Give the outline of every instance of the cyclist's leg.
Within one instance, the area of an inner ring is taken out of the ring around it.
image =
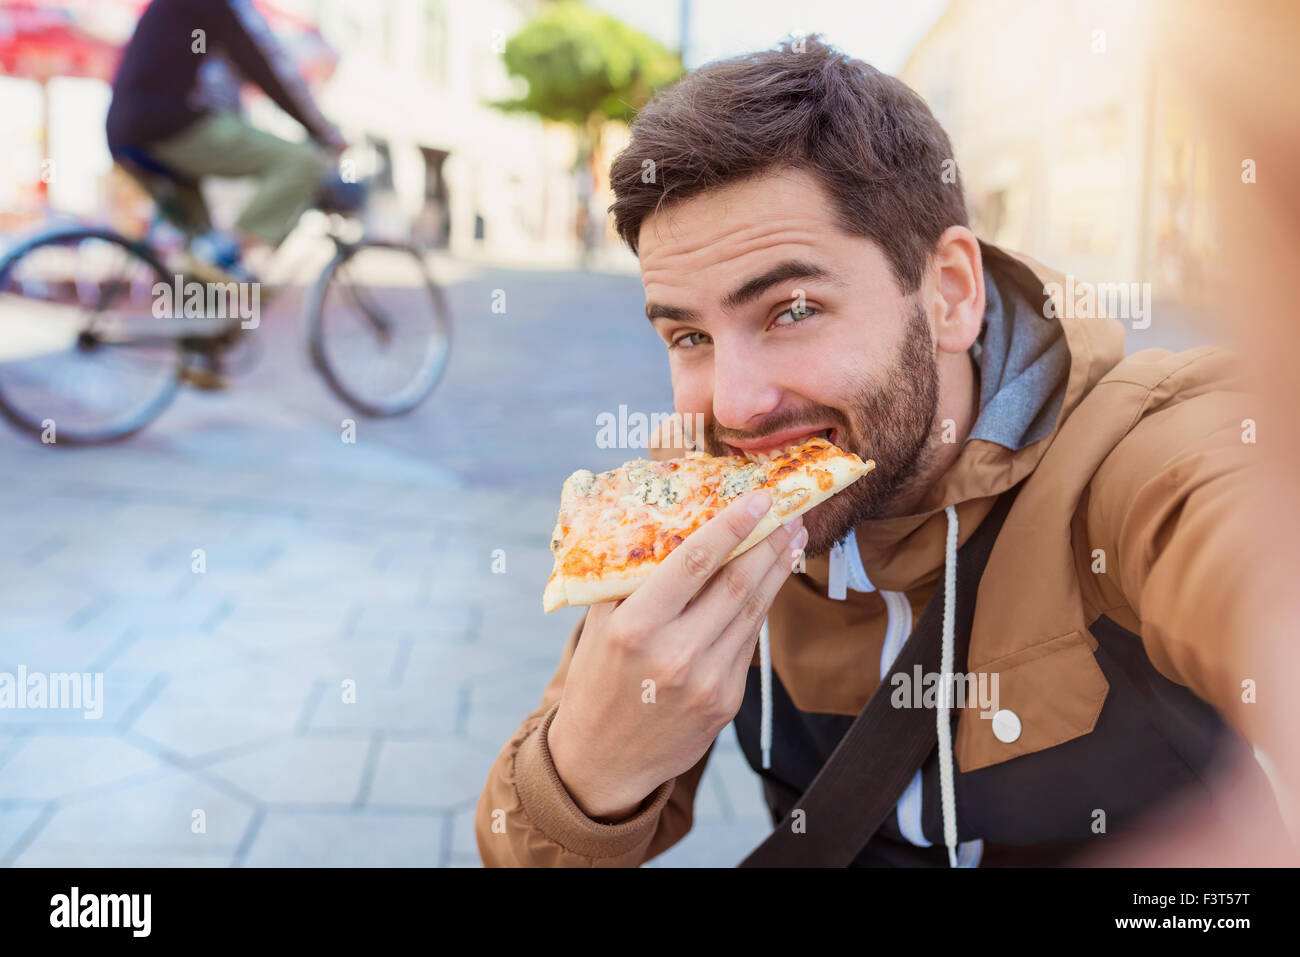
[[[126,159],[118,162],[119,167],[148,194],[163,217],[187,235],[192,237],[207,232],[213,228],[208,208],[202,193],[197,184],[181,182],[173,178],[145,170]]]
[[[213,225],[205,199],[197,183],[179,183],[173,182],[172,186],[174,201],[179,210],[178,217],[187,233],[192,236],[211,231]]]
[[[179,135],[152,145],[149,152],[164,163],[194,176],[206,175],[236,177],[250,176],[258,179],[258,188],[243,209],[236,224],[239,229],[274,247],[285,238],[317,193],[322,176],[330,162],[326,154],[311,142],[290,142],[253,127],[233,112],[216,112],[198,120]]]

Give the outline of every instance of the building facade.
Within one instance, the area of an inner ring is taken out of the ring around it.
[[[952,139],[974,228],[984,238],[1025,252],[1064,271],[1092,282],[1151,282],[1155,300],[1193,308],[1216,277],[1215,220],[1209,189],[1212,175],[1231,175],[1238,159],[1214,155],[1210,141],[1164,66],[1154,58],[1149,6],[1124,0],[1040,4],[1013,0],[954,0],[911,56],[899,76],[924,97]]]

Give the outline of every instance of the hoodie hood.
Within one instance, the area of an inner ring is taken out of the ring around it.
[[[937,580],[944,563],[947,528],[945,508],[956,508],[962,544],[993,506],[996,497],[1035,470],[1062,421],[1101,378],[1124,357],[1123,325],[1111,318],[1075,318],[1062,300],[1064,276],[1026,257],[1015,255],[981,242],[986,283],[986,309],[983,328],[972,351],[980,379],[979,413],[957,459],[928,491],[912,515],[861,523],[854,530],[862,566],[877,588],[903,592]],[[808,577],[825,591],[829,575],[827,555],[807,561]]]

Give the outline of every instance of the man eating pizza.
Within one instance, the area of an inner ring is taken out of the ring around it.
[[[1062,863],[1144,826],[1169,798],[1198,809],[1214,805],[1216,770],[1229,764],[1269,785],[1251,750],[1266,756],[1277,743],[1252,706],[1266,681],[1250,638],[1257,595],[1235,526],[1238,504],[1254,482],[1254,404],[1232,356],[1217,348],[1125,354],[1123,324],[1067,299],[1065,276],[980,240],[971,231],[948,137],[918,96],[903,84],[811,37],[792,47],[716,62],[692,73],[641,111],[611,172],[616,227],[639,259],[649,320],[666,347],[677,412],[703,416],[702,452],[759,458],[818,437],[875,464],[874,470],[728,562],[771,505],[762,490],[738,498],[688,537],[625,599],[593,605],[573,631],[542,701],[501,750],[476,807],[477,844],[487,865],[633,866],[660,854],[691,829],[694,797],[714,739],[732,720],[779,830],[886,677],[916,628],[942,619],[943,672],[996,677],[996,709],[937,705],[937,742],[868,841],[850,850],[853,865],[980,866]],[[688,450],[663,447],[653,457],[671,459]]]

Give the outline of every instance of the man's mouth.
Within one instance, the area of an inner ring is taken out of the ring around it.
[[[818,429],[805,429],[793,430],[749,440],[734,440],[726,444],[730,454],[747,458],[753,461],[763,461],[790,448],[801,444],[811,438],[818,437],[826,439],[833,444],[838,445],[839,432],[837,428],[829,427]]]

